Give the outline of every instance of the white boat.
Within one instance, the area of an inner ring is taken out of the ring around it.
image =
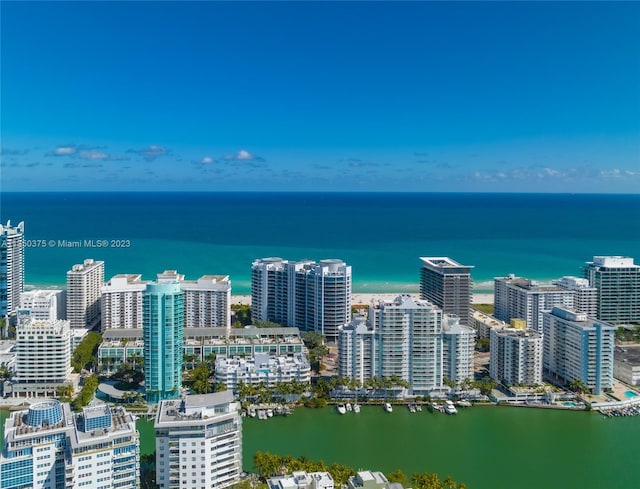
[[[267,409],[266,413],[267,415],[267,417],[273,417],[273,413],[274,414],[272,409]]]
[[[413,403],[409,403],[411,404],[408,404],[408,408],[410,413],[415,413],[416,411],[416,407]]]
[[[393,410],[392,406],[389,402],[385,403],[384,408],[386,412],[391,413]]]
[[[352,411],[352,407],[351,403],[347,403],[346,406],[346,408],[347,412],[351,412]]]
[[[346,414],[346,408],[345,404],[341,403],[337,404],[337,410],[340,415]]]
[[[419,404],[416,405],[416,410],[419,412],[423,411],[422,410],[422,406]]]
[[[457,405],[460,407],[471,407],[472,405],[472,403],[470,401],[466,400],[461,400],[457,402]]]
[[[353,409],[354,413],[360,413],[361,408],[359,404],[355,403],[353,406]]]
[[[457,410],[454,405],[452,401],[447,400],[445,403],[444,408],[445,413],[448,414],[457,414]]]

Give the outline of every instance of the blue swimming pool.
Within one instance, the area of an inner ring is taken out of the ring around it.
[[[638,394],[632,391],[625,391],[625,393],[624,393],[627,398],[633,398],[638,396]]]
[[[569,401],[567,401],[562,403],[564,404],[562,405],[570,407],[575,407],[577,406],[575,402]]]

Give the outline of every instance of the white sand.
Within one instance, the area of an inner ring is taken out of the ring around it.
[[[392,301],[400,294],[398,293],[381,293],[377,294],[365,293],[354,293],[352,296],[352,305],[368,305],[379,300]],[[494,300],[493,294],[488,294],[473,294],[472,303],[479,304],[493,304]],[[251,295],[232,295],[231,300],[231,304],[236,304],[251,305]],[[415,298],[419,298],[419,294],[409,294]]]

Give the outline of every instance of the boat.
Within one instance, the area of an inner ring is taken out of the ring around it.
[[[346,408],[345,404],[341,403],[337,404],[337,410],[340,415],[346,414]]]
[[[346,410],[347,412],[351,412],[352,411],[352,407],[351,403],[347,403],[346,406]]]
[[[353,406],[353,412],[356,413],[360,413],[361,408],[359,404],[355,403]]]
[[[416,404],[416,410],[419,412],[423,411],[422,410],[422,405],[418,404]]]
[[[414,413],[416,412],[416,408],[415,404],[409,402],[408,407],[410,413]]]
[[[457,402],[457,405],[460,407],[471,407],[472,405],[472,403],[470,401],[466,400],[461,400]]]
[[[457,410],[454,405],[452,401],[447,400],[445,403],[444,408],[445,413],[448,414],[457,414]]]
[[[267,409],[266,413],[267,415],[267,417],[273,417],[274,412],[273,411],[272,409]]]
[[[256,409],[252,407],[250,409],[249,407],[248,413],[250,417],[255,418],[256,416]]]
[[[386,412],[390,413],[394,410],[393,409],[390,403],[386,402],[388,403],[385,403],[384,408]]]
[[[258,419],[262,420],[266,420],[267,419],[267,415],[266,411],[262,410],[258,410],[257,415]]]

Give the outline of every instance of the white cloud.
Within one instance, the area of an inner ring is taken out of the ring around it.
[[[79,157],[83,159],[90,160],[99,160],[110,159],[110,155],[102,151],[95,149],[87,150],[79,152]]]
[[[265,162],[264,158],[257,156],[248,151],[244,149],[240,149],[236,154],[231,155],[231,154],[223,156],[222,160],[223,159],[227,161],[246,161],[261,162]]]
[[[201,164],[205,165],[214,163],[215,161],[212,157],[208,156],[204,156],[199,162]]]
[[[73,155],[77,152],[75,145],[67,145],[63,146],[59,146],[54,149],[51,153],[52,155],[57,156],[68,156]]]

